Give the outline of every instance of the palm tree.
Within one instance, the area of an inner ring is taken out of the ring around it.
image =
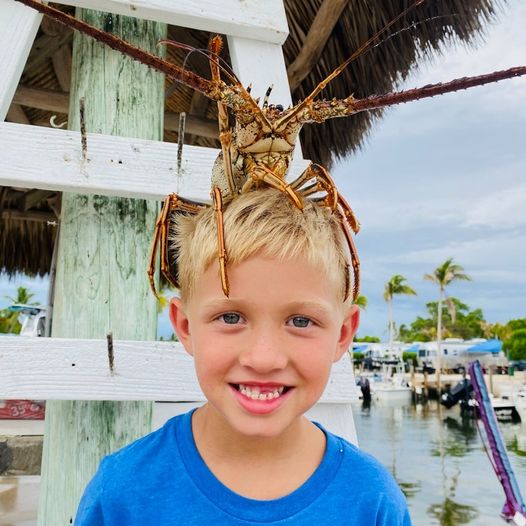
[[[20,312],[13,312],[6,309],[0,311],[0,333],[9,333],[18,334],[21,329],[21,325],[19,319]],[[26,287],[18,287],[16,297],[4,296],[10,303],[15,304],[34,305],[34,302],[30,303],[34,295]]]
[[[30,292],[27,288],[21,286],[17,288],[17,293],[16,297],[4,296],[4,298],[15,304],[32,305],[36,303],[29,303],[34,296],[34,294]]]
[[[440,394],[441,389],[440,376],[442,361],[441,343],[442,337],[442,306],[445,301],[450,308],[452,302],[446,297],[445,292],[446,287],[453,282],[459,280],[471,280],[470,276],[464,273],[464,268],[460,265],[454,262],[452,258],[448,258],[443,264],[436,268],[432,274],[425,274],[424,279],[436,283],[439,287],[439,294],[437,318],[437,386]]]
[[[368,298],[364,295],[360,294],[356,299],[354,302],[354,304],[358,306],[361,310],[365,310],[367,308],[368,302]]]
[[[401,275],[395,275],[385,284],[384,295],[384,300],[388,303],[389,317],[389,350],[392,350],[394,335],[393,299],[395,295],[399,295],[403,294],[408,295],[416,295],[415,290],[405,283],[407,281],[405,277]]]

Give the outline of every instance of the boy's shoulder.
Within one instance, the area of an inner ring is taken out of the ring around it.
[[[183,425],[191,425],[184,420],[190,420],[190,414],[187,413],[170,418],[162,427],[140,438],[105,457],[101,465],[105,473],[107,482],[112,478],[124,479],[128,473],[140,473],[145,472],[152,473],[156,465],[163,465],[179,459],[179,450],[177,436],[179,428]]]

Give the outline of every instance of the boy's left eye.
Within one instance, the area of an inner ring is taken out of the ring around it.
[[[288,323],[293,325],[294,327],[299,328],[305,328],[310,326],[313,322],[309,318],[302,316],[295,316],[290,319]]]
[[[241,321],[241,317],[239,314],[232,312],[228,313],[222,314],[222,315],[218,318],[226,324],[236,324],[240,322]]]

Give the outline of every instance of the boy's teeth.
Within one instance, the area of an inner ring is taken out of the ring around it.
[[[260,388],[256,386],[252,386],[252,387],[241,384],[239,384],[239,391],[245,396],[254,400],[271,400],[278,397],[282,394],[284,390],[284,386],[279,387],[274,389],[270,391],[268,390],[264,393],[262,393]]]

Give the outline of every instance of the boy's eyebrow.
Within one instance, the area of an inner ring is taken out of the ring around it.
[[[324,302],[308,301],[295,301],[287,304],[288,307],[306,308],[311,308],[323,310],[328,310],[330,309],[330,305]]]
[[[328,314],[331,312],[331,305],[325,302],[309,301],[303,301],[294,301],[287,303],[279,307],[288,310],[301,310],[306,308],[316,310]],[[207,309],[224,308],[234,308],[235,306],[249,304],[246,300],[233,298],[219,298],[211,300],[208,302],[204,302],[203,307]]]

